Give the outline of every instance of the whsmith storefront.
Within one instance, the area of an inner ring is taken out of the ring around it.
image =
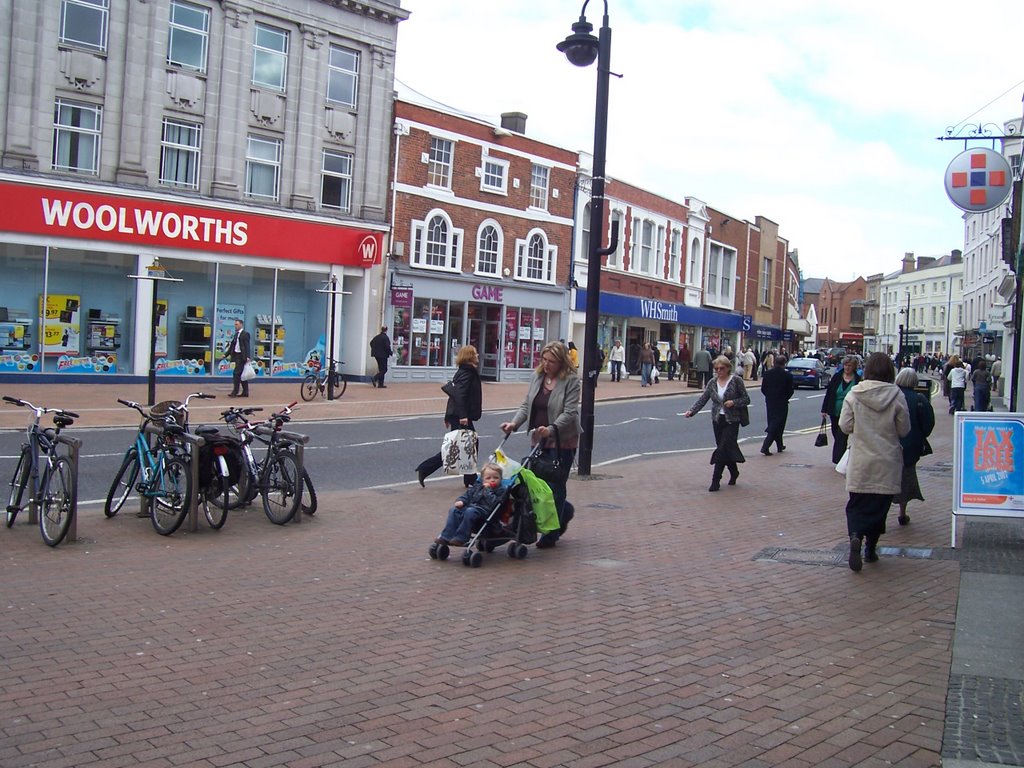
[[[604,350],[607,361],[608,351],[616,339],[621,339],[627,350],[627,368],[630,364],[630,354],[645,342],[656,343],[660,341],[669,342],[679,349],[684,345],[692,351],[700,347],[721,350],[728,346],[737,349],[744,326],[744,317],[736,313],[700,307],[695,307],[618,294],[602,293],[599,301],[598,346]],[[586,290],[577,288],[575,304],[578,319],[582,321],[586,310]]]
[[[251,335],[254,361],[260,376],[295,377],[319,366],[324,354],[331,297],[321,291],[333,273],[338,278],[335,314],[341,360],[347,347],[359,360],[368,337],[369,268],[381,260],[384,224],[379,230],[314,216],[197,199],[195,203],[181,198],[69,183],[0,175],[0,330],[0,377],[43,377],[62,380],[74,377],[144,376],[148,373],[153,332],[153,291],[156,284],[156,365],[158,376],[230,376],[231,366],[223,354],[238,317]]]

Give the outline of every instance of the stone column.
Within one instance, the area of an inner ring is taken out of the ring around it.
[[[289,112],[295,119],[287,121],[293,126],[294,143],[291,164],[293,171],[291,175],[293,185],[290,206],[300,210],[315,210],[317,206],[321,155],[318,149],[318,138],[323,132],[322,122],[324,109],[324,79],[327,65],[323,53],[327,34],[324,30],[307,25],[301,25],[302,42],[296,93],[289,101]]]
[[[215,94],[208,92],[208,96],[215,106],[208,113],[216,116],[216,126],[214,130],[214,164],[211,194],[215,197],[238,199],[244,187],[244,161],[247,132],[247,106],[251,90],[250,64],[252,48],[248,25],[250,20],[251,10],[232,0],[222,0],[224,23],[221,35],[221,54]]]

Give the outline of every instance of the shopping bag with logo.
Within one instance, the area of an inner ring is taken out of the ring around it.
[[[472,474],[477,472],[478,440],[477,433],[473,430],[463,429],[449,431],[443,438],[441,452],[443,469],[446,474]]]

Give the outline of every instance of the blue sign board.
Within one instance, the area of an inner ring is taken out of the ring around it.
[[[642,318],[666,322],[742,331],[743,327],[743,316],[733,312],[693,307],[651,299],[601,292],[598,310],[603,314]],[[575,311],[586,311],[586,289],[577,289],[576,294]]]
[[[956,412],[954,420],[954,477],[952,543],[955,548],[956,515],[1024,518],[1024,472],[1017,461],[1024,456],[1024,413]]]

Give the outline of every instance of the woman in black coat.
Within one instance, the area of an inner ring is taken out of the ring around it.
[[[837,464],[846,450],[848,442],[848,437],[838,426],[838,420],[845,396],[861,379],[857,372],[859,358],[854,355],[846,355],[842,360],[842,364],[836,371],[829,383],[824,397],[821,413],[829,418],[833,437],[832,456],[832,463]]]
[[[924,501],[916,470],[926,439],[932,432],[935,422],[934,411],[928,398],[915,390],[918,383],[918,374],[911,368],[903,368],[897,374],[895,382],[904,394],[910,416],[911,431],[900,439],[903,456],[903,468],[901,480],[901,493],[892,500],[899,505],[898,525],[905,526],[911,521],[906,511],[909,501],[915,499]]]
[[[453,390],[448,399],[444,419],[446,430],[463,429],[475,430],[474,422],[480,419],[482,414],[482,387],[477,367],[479,363],[479,356],[475,347],[467,344],[458,351],[455,362],[458,368],[452,380]],[[423,487],[425,478],[440,468],[443,462],[440,450],[419,465],[416,470],[419,483]],[[467,488],[476,481],[476,473],[464,475],[464,483]]]

